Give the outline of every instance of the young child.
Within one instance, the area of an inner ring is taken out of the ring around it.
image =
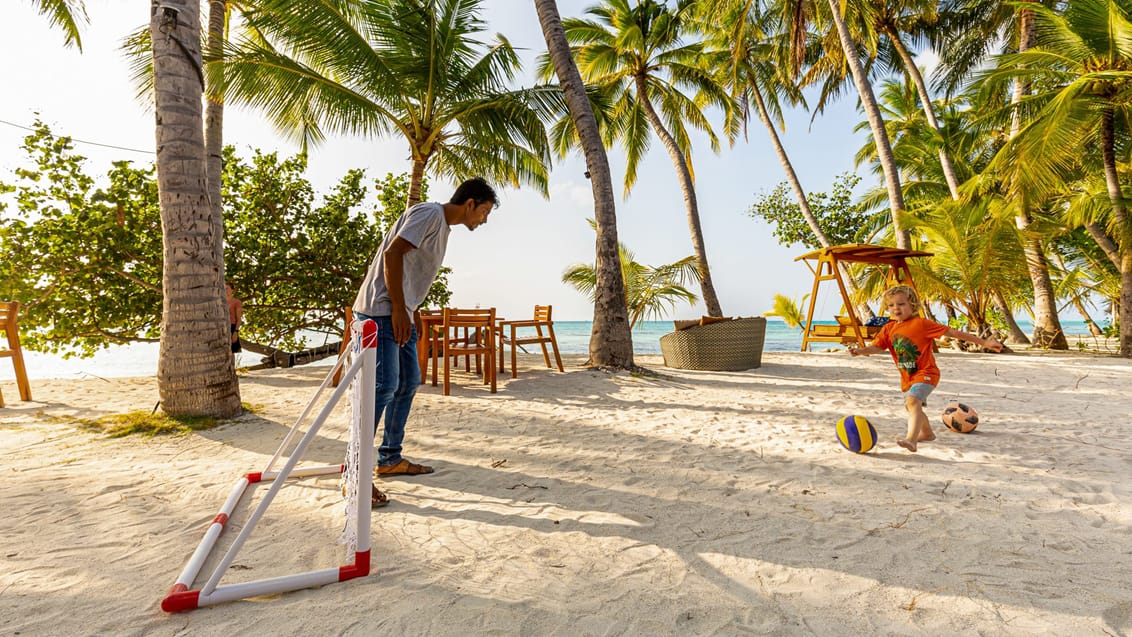
[[[939,370],[934,360],[933,342],[936,337],[944,336],[965,340],[995,351],[1001,351],[1004,345],[996,339],[986,339],[916,316],[921,304],[914,289],[904,285],[898,285],[886,291],[882,299],[891,320],[884,326],[871,345],[861,348],[849,348],[850,353],[854,356],[878,354],[886,351],[890,352],[901,376],[901,388],[905,396],[905,408],[908,413],[907,437],[897,439],[898,445],[912,452],[917,452],[917,442],[935,440],[935,435],[923,409],[927,398],[939,382]]]

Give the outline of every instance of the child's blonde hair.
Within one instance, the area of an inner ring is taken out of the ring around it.
[[[921,308],[921,304],[917,293],[915,289],[906,285],[897,285],[886,290],[882,296],[882,300],[886,302],[891,297],[897,294],[904,294],[908,302],[912,307],[914,311],[918,312]]]

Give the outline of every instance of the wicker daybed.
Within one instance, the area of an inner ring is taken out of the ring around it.
[[[740,371],[759,367],[765,339],[766,319],[761,316],[711,322],[703,322],[665,335],[659,338],[665,365],[671,368],[718,371]]]

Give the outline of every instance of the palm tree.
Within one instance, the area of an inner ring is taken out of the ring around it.
[[[629,191],[635,183],[638,165],[649,146],[649,128],[659,138],[673,163],[682,191],[706,309],[711,317],[723,314],[713,285],[704,242],[690,156],[691,150],[687,124],[708,134],[713,151],[719,148],[717,138],[702,109],[713,104],[730,113],[733,105],[725,90],[701,64],[702,42],[682,42],[691,25],[692,1],[681,0],[671,9],[658,0],[610,0],[586,10],[589,19],[569,19],[562,21],[580,71],[589,88],[608,104],[603,139],[607,146],[620,141],[626,152],[625,191]],[[579,141],[571,119],[565,118],[553,129],[553,142],[562,154]],[[539,72],[545,77],[549,73],[544,59]],[[692,98],[684,93],[685,89],[697,91]]]
[[[35,0],[34,4],[39,13],[46,16],[53,26],[61,28],[64,33],[65,45],[69,46],[73,45],[81,51],[82,47],[80,28],[89,22],[83,0]]]
[[[707,36],[710,56],[741,109],[744,122],[749,118],[750,105],[754,104],[755,110],[767,133],[799,206],[799,211],[821,247],[829,247],[832,243],[811,208],[807,196],[778,131],[784,127],[782,104],[806,106],[801,88],[789,75],[789,44],[781,15],[777,12],[755,10],[753,0],[734,0],[721,6],[715,3],[698,5],[697,28]],[[839,264],[852,297],[860,297],[855,281],[844,266]],[[859,310],[863,315],[871,317],[873,313],[867,302],[861,302]],[[715,55],[716,51],[725,52],[725,55]]]
[[[207,172],[203,134],[199,0],[167,0],[151,14],[150,30],[153,47],[158,182],[164,247],[162,333],[157,373],[159,394],[164,411],[173,415],[206,415],[228,417],[241,413],[239,389],[229,345],[229,319],[221,277],[222,257],[217,248],[207,188]]]
[[[944,201],[934,208],[920,211],[915,217],[909,216],[908,224],[916,236],[926,239],[919,248],[934,253],[930,261],[915,260],[912,267],[917,287],[925,297],[960,309],[967,319],[969,331],[985,336],[990,334],[989,310],[995,303],[995,290],[1018,289],[1027,276],[1021,265],[1021,247],[1009,217],[997,213],[992,207],[1003,205],[1001,200],[986,198],[977,203]]]
[[[1126,204],[1117,159],[1117,148],[1128,141],[1131,109],[1126,96],[1132,81],[1132,41],[1124,35],[1132,30],[1131,7],[1127,1],[1107,0],[1082,0],[1066,5],[1063,15],[1037,5],[1030,8],[1034,16],[1035,46],[1017,54],[1000,56],[997,67],[981,77],[984,91],[1001,93],[1005,85],[1026,81],[1040,89],[1014,104],[1013,113],[1018,113],[1021,128],[995,159],[995,168],[1010,175],[1027,192],[1048,191],[1049,184],[1062,183],[1067,172],[1080,162],[1103,175],[1109,201],[1106,233],[1116,246],[1116,261],[1121,278],[1120,301],[1120,355],[1132,358],[1132,255],[1132,224]]]
[[[536,9],[547,46],[548,56],[558,78],[584,154],[593,192],[597,241],[593,288],[594,314],[589,350],[591,363],[600,367],[630,368],[634,366],[631,331],[624,281],[619,259],[615,205],[610,168],[592,108],[586,96],[584,84],[572,57],[555,0],[536,0]]]
[[[895,155],[905,175],[904,184],[910,210],[914,215],[937,209],[948,196],[950,190],[943,165],[938,154],[940,131],[928,121],[927,112],[920,105],[918,90],[910,79],[905,81],[888,80],[883,83],[881,98],[883,112]],[[964,175],[973,174],[985,165],[993,153],[989,138],[973,126],[973,117],[964,100],[958,99],[937,105],[932,111],[939,113],[945,123],[950,142],[953,168]],[[1023,296],[1015,293],[1021,287],[1015,286],[1010,288],[994,287],[989,292],[995,309],[1000,313],[1009,331],[1009,342],[1028,343],[1028,339],[1015,320],[1011,309],[1020,303],[1030,305]],[[1010,215],[1014,207],[1006,203],[1001,193],[994,189],[970,187],[966,196],[958,199],[950,198],[956,207],[978,205],[994,198],[995,203],[989,208]],[[857,153],[858,163],[876,155],[869,141]],[[879,207],[882,195],[875,193],[865,197]],[[862,121],[856,128],[860,129],[868,125]],[[1018,299],[1016,303],[1011,303],[1007,297]]]
[[[842,11],[842,7],[847,5],[838,0],[827,0],[829,11],[844,58],[856,87],[874,139],[878,160],[883,172],[893,224],[893,232],[896,246],[900,248],[910,248],[910,240],[908,232],[903,228],[901,220],[905,206],[899,171],[885,127],[883,118],[868,76]]]
[[[629,329],[635,327],[639,321],[660,317],[674,308],[677,302],[695,303],[696,295],[685,287],[686,281],[698,279],[698,268],[693,255],[673,263],[659,266],[649,266],[637,262],[634,255],[623,243],[619,247],[620,268],[625,287],[624,292],[627,299],[630,316]],[[596,284],[596,270],[593,265],[575,264],[567,268],[562,277],[563,282],[571,285],[584,294],[593,296]]]
[[[938,3],[934,1],[916,0],[875,0],[864,5],[863,10],[878,32],[886,37],[888,43],[900,62],[899,66],[914,85],[928,126],[939,135],[941,130],[925,78],[916,64],[911,51],[904,40],[905,34],[916,40],[922,39],[938,26]],[[947,148],[946,138],[939,136],[937,154],[949,192],[953,200],[959,200],[959,179]],[[883,55],[882,59],[892,56]]]
[[[935,43],[941,52],[941,63],[938,71],[938,82],[949,94],[968,80],[985,62],[996,46],[1004,47],[1000,51],[1027,51],[1033,40],[1034,12],[1028,5],[1054,6],[1058,0],[1021,0],[1021,5],[1002,2],[986,2],[982,0],[949,0],[941,15],[946,25],[938,32],[945,35]],[[1024,256],[1033,289],[1034,324],[1033,340],[1036,345],[1052,349],[1067,349],[1068,345],[1058,317],[1056,297],[1050,272],[1050,266],[1039,233],[1033,231],[1034,209],[1029,196],[1015,189],[1009,194],[1018,204],[1014,209],[1016,225],[1024,240]],[[1020,76],[1014,82],[1010,92],[1012,105],[1018,106],[1029,89],[1029,81]],[[1015,115],[1009,122],[1009,137],[1017,136],[1021,126],[1021,119]]]
[[[427,169],[434,176],[460,179],[475,173],[507,185],[531,184],[545,194],[549,153],[545,130],[539,115],[555,107],[561,93],[548,86],[513,91],[506,86],[520,68],[520,60],[509,42],[500,35],[486,47],[476,39],[484,29],[476,0],[397,0],[350,3],[347,11],[333,3],[260,0],[244,14],[254,36],[231,40],[222,64],[211,64],[208,69],[228,101],[248,105],[263,112],[280,131],[307,144],[319,142],[328,132],[367,135],[401,134],[408,143],[412,165],[408,206],[420,201],[420,182]]]
[[[223,170],[223,139],[224,95],[216,86],[217,82],[210,82],[212,90],[206,91],[206,101],[204,121],[209,200],[211,205],[211,212],[216,250],[223,257],[224,232],[221,181]],[[205,59],[222,62],[223,49],[227,36],[227,28],[229,16],[229,4],[227,0],[210,0],[208,14],[208,29]],[[221,63],[216,72],[223,73],[223,68]],[[223,268],[220,277],[225,277]]]
[[[789,51],[779,14],[772,12],[752,11],[747,0],[722,7],[704,4],[698,25],[710,38],[710,48],[729,52],[727,56],[714,56],[722,66],[726,81],[738,103],[743,106],[744,120],[749,115],[750,105],[754,105],[757,116],[764,126],[798,203],[801,214],[821,246],[828,247],[832,244],[811,209],[804,190],[777,129],[784,127],[783,102],[791,106],[806,106],[801,89],[789,76],[787,55]]]
[[[800,329],[806,321],[806,315],[802,307],[810,295],[806,294],[802,296],[800,301],[796,301],[782,294],[775,294],[772,309],[764,313],[765,316],[773,316],[781,318],[784,324],[788,327],[794,329]]]

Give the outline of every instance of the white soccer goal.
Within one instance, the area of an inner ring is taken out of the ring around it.
[[[340,358],[289,432],[264,470],[247,474],[240,478],[161,605],[165,612],[178,612],[224,602],[330,584],[368,575],[370,570],[371,483],[374,458],[374,414],[377,330],[376,322],[365,320],[351,324],[351,346]],[[218,584],[286,479],[344,473],[346,486],[346,526],[342,541],[347,544],[347,559],[352,557],[353,562],[342,566],[273,578],[225,585]],[[342,396],[349,389],[351,394],[350,440],[345,464],[295,469],[296,465]],[[250,485],[261,481],[273,483],[204,585],[194,591],[190,588],[215,545],[231,514]],[[292,451],[287,453],[292,441],[338,370],[347,365],[345,376]],[[285,454],[287,459],[277,471],[273,467]]]

